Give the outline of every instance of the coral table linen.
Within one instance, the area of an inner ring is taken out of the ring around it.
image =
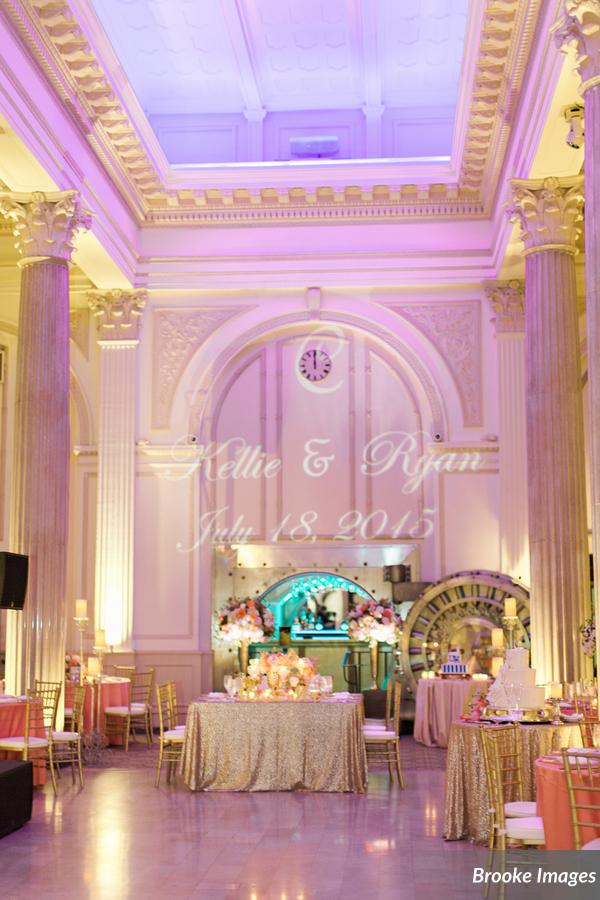
[[[479,733],[480,725],[467,723],[452,723],[447,754],[444,835],[447,840],[471,839],[479,843],[486,843],[489,837],[489,796]],[[535,788],[535,760],[540,757],[560,748],[581,746],[579,726],[570,725],[532,724],[519,726],[522,754],[524,789],[524,800],[533,800]]]
[[[537,814],[543,818],[546,850],[574,850],[574,840],[569,803],[566,775],[559,761],[554,762],[542,760],[536,760],[535,767]],[[582,845],[600,837],[600,822],[597,812],[592,811],[578,810],[578,818],[586,821],[597,822],[594,828],[580,828]],[[587,796],[583,790],[576,791],[577,802],[598,804],[598,794],[590,791]]]
[[[361,695],[338,699],[334,697],[314,702],[287,701],[271,702],[262,701],[200,700],[189,705],[181,767],[186,785],[192,790],[269,791],[305,790],[331,792],[364,792],[367,784],[367,761],[362,729],[364,715]]]
[[[419,680],[417,687],[414,735],[415,740],[428,746],[448,747],[451,722],[460,718],[466,698],[482,684],[487,691],[488,683],[476,682],[466,679],[454,680],[437,678]]]
[[[24,700],[10,700],[0,699],[0,737],[8,737],[25,736],[26,704]],[[34,757],[31,758],[34,762],[33,771],[34,785],[43,785],[46,780],[46,774],[45,765],[35,765]],[[0,751],[1,758],[19,759],[23,758],[18,754]],[[45,737],[44,729],[40,727],[32,736]]]
[[[101,682],[86,683],[86,690],[84,708],[84,733],[91,733],[95,727],[102,732],[104,731],[104,711],[107,707],[118,706],[127,706],[129,694],[130,679],[107,676],[103,676]],[[65,693],[65,707],[73,707],[73,683],[67,682]],[[111,739],[111,743],[121,743],[120,738],[115,737]]]

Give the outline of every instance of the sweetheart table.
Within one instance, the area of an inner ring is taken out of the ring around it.
[[[367,782],[367,761],[362,729],[364,717],[362,695],[333,696],[316,701],[250,701],[232,700],[223,694],[220,698],[202,698],[189,704],[181,766],[185,783],[191,790],[274,791],[304,790],[330,792],[365,792]]]

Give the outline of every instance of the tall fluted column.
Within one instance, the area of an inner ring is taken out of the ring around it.
[[[560,46],[576,41],[578,54],[577,63],[582,82],[580,89],[584,99],[585,139],[584,172],[585,225],[586,312],[588,355],[589,415],[592,527],[595,582],[595,615],[597,626],[600,621],[600,354],[597,350],[600,346],[600,0],[567,0],[563,5],[564,15],[554,27],[555,39]],[[600,669],[600,640],[597,639],[596,650],[599,673]]]
[[[19,319],[11,499],[10,543],[12,551],[29,555],[28,591],[23,612],[8,612],[6,678],[8,691],[16,694],[33,685],[34,680],[63,681],[67,621],[66,568],[68,525],[68,485],[70,450],[69,417],[69,283],[68,266],[75,229],[90,226],[89,216],[81,210],[76,192],[70,191],[51,194],[0,194],[0,209],[13,223],[22,266]]]
[[[501,571],[530,584],[530,572],[527,496],[527,446],[526,435],[525,336],[524,293],[522,282],[514,280],[486,285],[486,290],[495,318],[498,358],[499,465],[500,475],[500,561]]]
[[[589,578],[582,397],[574,257],[582,214],[582,178],[564,179],[548,178],[541,181],[512,181],[513,202],[508,214],[520,224],[526,259],[526,340],[528,503],[530,543],[532,663],[541,681],[573,681],[587,674],[579,633],[589,599]]]
[[[135,430],[138,332],[140,319],[145,305],[145,291],[114,290],[107,292],[92,291],[88,296],[90,309],[98,320],[100,356],[100,380],[95,578],[95,626],[105,629],[107,643],[121,649],[131,649],[133,621],[134,490],[135,486]]]

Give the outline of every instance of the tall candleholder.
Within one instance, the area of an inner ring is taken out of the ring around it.
[[[76,616],[74,619],[77,628],[79,632],[79,647],[80,665],[79,684],[83,686],[84,680],[84,662],[83,651],[84,637],[89,619],[87,616]]]
[[[98,678],[101,678],[103,674],[103,657],[108,653],[112,653],[112,647],[103,643],[102,645],[95,645],[93,648],[95,656],[98,658],[99,662],[98,670],[99,670],[97,674]]]
[[[508,633],[507,644],[507,649],[514,649],[515,645],[515,631],[520,621],[518,616],[514,615],[504,615],[501,619],[504,630]]]

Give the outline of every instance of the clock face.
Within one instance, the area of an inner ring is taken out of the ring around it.
[[[309,349],[304,352],[300,358],[299,363],[299,369],[304,378],[312,382],[322,381],[330,373],[332,366],[332,361],[325,351],[317,349]]]

